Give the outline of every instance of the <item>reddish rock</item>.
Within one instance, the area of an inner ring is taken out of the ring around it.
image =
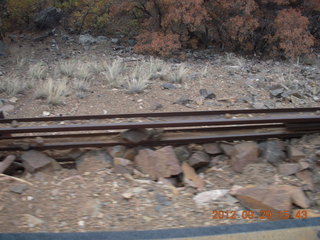
[[[206,144],[203,144],[204,149],[206,153],[213,155],[216,155],[224,153],[222,151],[222,150],[217,143],[210,143]]]
[[[165,178],[176,175],[180,174],[182,171],[178,160],[172,147],[171,146],[167,146],[155,151],[148,149],[144,149],[139,151],[137,156],[135,157],[134,162],[138,170],[145,174],[148,174],[154,181],[162,177]]]
[[[15,161],[16,157],[15,155],[8,155],[4,160],[0,162],[0,173],[2,173]]]
[[[198,176],[194,169],[185,162],[183,162],[182,165],[182,169],[184,176],[184,182],[189,185],[193,187],[198,189],[200,192],[204,187],[204,183],[203,179]]]
[[[291,162],[297,162],[301,159],[305,158],[305,154],[298,149],[294,146],[289,146],[287,149],[288,157]]]
[[[232,167],[234,171],[242,173],[246,165],[257,162],[258,158],[259,149],[257,144],[254,142],[245,142],[235,145],[234,157],[233,155],[232,160]]]
[[[301,171],[296,173],[296,176],[303,181],[303,184],[305,184],[304,190],[309,190],[314,191],[314,185],[312,176],[312,172],[309,170],[303,170]]]
[[[159,165],[158,163],[157,165],[166,172],[168,171],[170,175],[167,177],[180,174],[182,171],[181,166],[180,168],[179,162],[172,147],[173,146],[166,146],[156,151],[157,157],[157,161],[159,161]]]
[[[219,145],[220,147],[227,156],[233,156],[235,152],[235,150],[234,145],[226,143],[220,143]]]
[[[219,162],[223,161],[224,158],[227,158],[227,156],[223,155],[220,155],[212,157],[210,162],[209,167],[211,167],[215,166],[219,164]]]
[[[260,187],[251,187],[241,188],[236,190],[232,192],[240,202],[244,206],[248,208],[256,211],[259,213],[261,210],[266,211],[272,211],[272,220],[281,220],[280,211],[291,211],[292,203],[303,208],[307,208],[310,206],[310,202],[300,188],[295,187],[287,185],[280,185],[278,186],[273,186],[264,188]]]
[[[299,161],[300,169],[301,170],[311,169],[311,164],[307,161],[302,159],[302,160]]]
[[[210,156],[206,153],[202,151],[198,151],[191,155],[191,156],[188,160],[188,164],[189,162],[190,166],[197,169],[203,167],[208,166],[210,162]]]
[[[123,158],[133,161],[135,156],[137,155],[137,150],[135,148],[132,148],[128,149],[124,152],[123,157]]]
[[[54,159],[41,152],[33,150],[31,150],[21,155],[21,157],[23,165],[27,171],[32,173],[45,168],[51,166],[55,163],[57,163]]]
[[[278,166],[278,170],[281,175],[287,176],[297,173],[300,169],[300,164],[294,163],[284,163],[286,164],[281,164]]]
[[[302,208],[306,208],[310,207],[311,203],[309,199],[308,199],[304,193],[301,188],[297,187],[290,186],[291,188],[291,197],[292,201],[295,205],[300,207]]]

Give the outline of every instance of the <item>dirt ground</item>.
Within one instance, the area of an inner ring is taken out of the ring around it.
[[[111,168],[97,169],[80,174],[77,170],[65,168],[59,171],[41,171],[34,174],[24,173],[17,176],[23,182],[0,176],[0,232],[67,232],[139,230],[188,227],[246,223],[256,221],[265,221],[260,219],[230,219],[216,220],[212,219],[212,210],[236,211],[239,215],[245,208],[231,199],[216,202],[208,207],[197,207],[193,199],[197,192],[193,187],[184,186],[176,188],[162,182],[155,182],[144,176],[136,176],[130,177],[114,173]],[[182,83],[174,83],[176,89],[163,89],[162,85],[169,81],[158,79],[150,80],[148,87],[142,93],[128,94],[126,89],[112,87],[102,80],[102,76],[98,74],[92,75],[90,89],[80,98],[76,91],[71,91],[63,100],[63,104],[49,105],[46,99],[35,99],[34,91],[37,86],[13,96],[1,92],[2,106],[13,106],[5,112],[6,117],[32,117],[41,116],[103,114],[147,112],[191,111],[229,109],[257,108],[320,107],[320,58],[316,59],[311,65],[243,57],[232,54],[223,54],[211,49],[207,50],[187,51],[174,58],[164,60],[172,72],[183,63],[186,67],[186,76]],[[131,47],[116,44],[109,41],[94,45],[86,50],[77,41],[77,36],[72,36],[75,41],[66,41],[63,37],[65,33],[59,32],[55,35],[41,42],[31,40],[40,34],[12,34],[13,41],[10,46],[12,55],[0,60],[1,81],[14,75],[24,81],[28,80],[28,70],[31,64],[42,62],[48,67],[48,74],[53,76],[54,67],[61,61],[73,59],[98,64],[105,59],[109,61],[119,58],[128,64],[129,69],[150,57],[134,54]],[[222,189],[230,189],[234,185],[257,185],[288,184],[299,186],[299,180],[293,176],[283,177],[278,175],[276,168],[262,160],[258,163],[248,166],[242,174],[235,173],[227,160],[222,159],[212,171],[199,173],[203,178],[206,184],[205,190]],[[310,192],[308,196],[313,201],[311,207],[316,212],[320,210],[319,185],[314,192]],[[22,194],[17,194],[9,189],[18,184],[27,185]],[[201,98],[200,89],[205,89],[214,93],[215,97],[206,99]],[[190,100],[187,104],[176,103],[182,96]],[[309,154],[313,154],[319,149],[320,145],[314,145]],[[122,194],[133,191],[133,196],[127,199]],[[272,90],[282,88],[281,96]],[[318,167],[312,170],[319,176]]]

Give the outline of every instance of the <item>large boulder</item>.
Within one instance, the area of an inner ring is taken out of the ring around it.
[[[54,7],[48,7],[39,12],[34,21],[35,24],[39,29],[43,29],[52,28],[59,24],[59,22],[61,19],[63,14],[61,9]]]

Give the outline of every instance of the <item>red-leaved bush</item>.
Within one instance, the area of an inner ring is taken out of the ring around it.
[[[141,53],[146,53],[156,55],[167,56],[171,54],[176,50],[180,49],[181,45],[179,39],[179,35],[177,34],[169,33],[171,34],[166,34],[162,32],[145,32],[140,34],[139,34],[137,38],[138,42],[135,46],[135,51]]]
[[[291,58],[295,58],[303,54],[309,53],[314,43],[314,38],[308,30],[308,24],[309,22],[307,17],[302,16],[300,11],[295,9],[285,9],[281,10],[275,19],[274,23],[275,33],[269,40],[273,45],[277,49],[283,51],[284,55]]]
[[[26,1],[16,0],[0,0],[0,17],[2,21],[2,29],[14,28],[23,15],[27,20],[33,17],[26,13],[34,13],[34,6],[47,6],[53,4],[65,10],[66,16],[64,23],[75,22],[73,27],[81,31],[89,30],[93,33],[119,34],[136,38],[137,43],[134,49],[138,52],[167,56],[172,54],[180,48],[204,48],[211,44],[222,49],[250,53],[257,53],[263,55],[280,56],[288,58],[294,58],[311,52],[314,47],[320,46],[320,0],[177,0],[96,0],[92,1],[86,0],[30,0]],[[19,25],[28,24],[32,21],[20,21]],[[23,7],[17,4],[23,2]]]

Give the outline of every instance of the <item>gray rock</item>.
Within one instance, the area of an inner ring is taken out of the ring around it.
[[[117,38],[112,38],[111,41],[111,43],[115,44],[119,44],[120,42],[121,41]]]
[[[9,189],[10,191],[18,194],[22,194],[24,191],[28,189],[28,185],[24,184],[18,184],[11,186]]]
[[[185,146],[180,146],[175,148],[174,149],[175,153],[179,161],[182,162],[187,161],[187,160],[190,156],[191,154],[187,147]]]
[[[83,155],[78,159],[76,161],[76,166],[77,170],[81,173],[90,172],[95,172],[99,170],[112,167],[112,158],[107,152],[100,150],[92,150]]]
[[[0,112],[2,112],[6,113],[10,112],[14,110],[14,105],[8,104],[6,104],[0,107]]]
[[[280,98],[282,97],[282,95],[285,91],[284,87],[278,84],[276,85],[272,85],[270,88],[270,95],[271,97]]]
[[[163,108],[163,105],[159,103],[156,103],[152,105],[150,109],[153,110],[157,110]]]
[[[267,108],[265,104],[261,102],[254,102],[252,106],[254,107],[252,108],[259,109],[266,109]]]
[[[128,43],[130,46],[134,46],[136,44],[136,40],[134,39],[130,39],[129,38]]]
[[[49,157],[45,154],[41,152],[33,150],[31,150],[21,155],[21,157],[23,164],[26,170],[32,173],[39,170],[51,165],[51,163],[56,162],[54,159]]]
[[[127,159],[121,158],[114,158],[113,160],[113,164],[114,172],[120,174],[132,174],[133,170],[133,162]]]
[[[174,103],[181,105],[186,105],[192,103],[192,100],[185,96],[182,96],[182,97]]]
[[[82,46],[86,47],[94,44],[98,42],[97,41],[94,37],[89,34],[84,34],[86,35],[80,35],[79,38],[79,42]]]
[[[202,96],[206,99],[212,99],[216,97],[216,96],[213,92],[209,91],[206,89],[200,89],[200,91],[199,91],[201,96]]]
[[[261,142],[259,146],[262,153],[261,155],[262,159],[263,159],[275,166],[278,166],[281,162],[285,160],[286,156],[284,152],[284,144],[282,141],[278,140],[269,140],[271,141]]]
[[[161,83],[161,88],[164,89],[176,89],[176,86],[174,84],[170,83],[163,83],[162,85]]]
[[[196,169],[203,167],[205,167],[209,165],[210,161],[211,160],[209,155],[206,153],[202,151],[198,151],[191,155],[191,156],[188,160],[188,164],[189,162],[190,166]]]
[[[105,42],[109,40],[108,37],[104,36],[98,36],[96,39],[97,43],[100,43]]]
[[[53,28],[58,24],[62,17],[63,13],[61,9],[54,7],[49,7],[44,9],[36,16],[36,17],[34,21],[35,25],[40,29],[51,28]]]
[[[112,146],[107,148],[108,153],[114,158],[119,157],[123,157],[124,154],[126,150],[126,147],[122,145],[115,145],[117,146]]]
[[[157,192],[155,192],[155,198],[160,205],[163,206],[167,206],[171,205],[171,202],[167,200],[167,197],[162,194],[161,194]]]
[[[121,133],[121,137],[126,140],[128,141],[136,144],[144,141],[148,140],[150,136],[150,134],[148,130],[141,128],[143,129],[133,129],[125,131],[126,132]]]

